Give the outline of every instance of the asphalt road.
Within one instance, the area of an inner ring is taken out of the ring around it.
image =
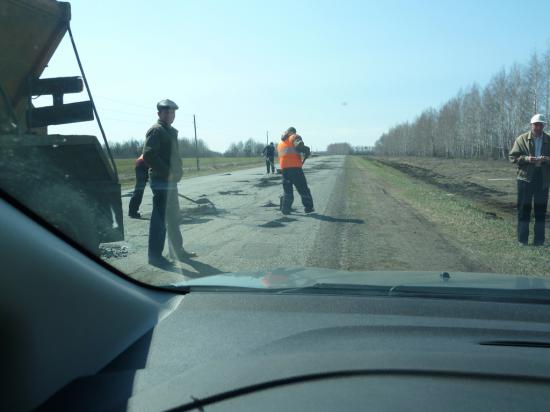
[[[316,238],[322,224],[359,224],[338,222],[338,217],[324,214],[330,198],[343,195],[336,184],[344,171],[344,156],[309,158],[303,167],[314,198],[316,213],[305,215],[299,196],[295,192],[294,212],[289,216],[283,216],[279,210],[279,197],[282,193],[281,175],[267,175],[265,167],[242,170],[229,173],[205,176],[182,180],[179,185],[179,192],[194,199],[209,198],[215,205],[215,209],[205,206],[198,207],[189,201],[180,198],[182,217],[181,229],[186,249],[198,253],[198,258],[185,263],[178,263],[178,267],[172,272],[161,271],[147,264],[147,246],[149,222],[152,206],[152,193],[147,186],[140,210],[143,219],[138,220],[125,217],[125,242],[101,246],[104,252],[112,252],[116,257],[106,257],[107,261],[131,276],[151,283],[160,284],[181,281],[182,275],[189,276],[206,275],[227,272],[262,270],[271,268],[303,266],[315,260],[311,255],[316,253]],[[127,214],[130,191],[123,192],[123,211]]]
[[[257,271],[294,267],[317,267],[350,270],[427,270],[484,271],[488,269],[475,260],[467,250],[441,234],[437,228],[407,204],[391,195],[384,183],[364,170],[360,158],[339,156],[309,158],[304,169],[314,200],[316,212],[306,215],[296,192],[294,210],[290,216],[283,216],[278,207],[282,188],[280,175],[267,175],[264,167],[186,179],[179,183],[179,192],[194,199],[209,198],[216,207],[199,206],[180,198],[182,214],[181,228],[186,249],[198,253],[198,258],[179,264],[171,271],[162,271],[147,264],[147,247],[149,223],[152,205],[152,193],[147,186],[141,209],[142,220],[125,218],[125,242],[103,245],[104,258],[111,264],[137,279],[154,284],[176,283],[189,278],[229,272]],[[123,208],[127,214],[130,191],[123,193]]]

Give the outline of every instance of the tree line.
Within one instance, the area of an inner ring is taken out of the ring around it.
[[[212,157],[221,156],[220,152],[216,152],[209,149],[207,144],[201,139],[197,139],[197,147],[196,149],[194,139],[183,137],[178,139],[179,150],[182,157],[195,157],[197,152],[200,157]],[[140,156],[142,152],[144,144],[144,140],[131,139],[124,142],[116,142],[109,145],[111,152],[114,158],[136,158]]]
[[[375,153],[379,155],[400,156],[431,156],[429,157],[500,159],[506,158],[515,138],[529,129],[529,120],[536,113],[546,113],[550,108],[550,48],[543,54],[533,53],[525,66],[515,63],[508,69],[503,69],[494,75],[485,87],[475,84],[461,91],[438,108],[427,108],[411,122],[400,123],[386,131],[375,144]]]
[[[232,157],[252,157],[261,156],[266,144],[250,138],[250,139],[230,144],[228,148],[223,154],[209,149],[207,144],[202,140],[198,138],[198,151],[199,157],[215,157],[219,156]],[[114,142],[109,145],[113,157],[119,159],[134,159],[140,156],[143,150],[144,140],[131,139],[124,142]],[[324,154],[334,154],[338,155],[357,154],[372,154],[374,148],[367,146],[353,146],[348,143],[333,143],[328,145]],[[178,139],[180,154],[184,157],[196,157],[196,152],[194,139],[184,137]]]
[[[266,145],[251,138],[245,141],[240,141],[236,143],[231,143],[228,149],[224,152],[224,156],[231,157],[249,157],[260,156]]]

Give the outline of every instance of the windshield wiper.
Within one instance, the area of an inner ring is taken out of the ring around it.
[[[281,294],[299,294],[336,295],[375,296],[445,299],[450,299],[482,301],[508,302],[513,303],[550,304],[550,290],[546,289],[505,289],[483,288],[456,287],[446,286],[442,287],[434,286],[406,286],[402,285],[392,286],[357,285],[326,283],[319,283],[308,287],[274,290],[274,292]]]

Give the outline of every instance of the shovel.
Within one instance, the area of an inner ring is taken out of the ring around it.
[[[198,205],[210,204],[213,208],[214,207],[216,206],[207,198],[201,198],[197,200],[195,200],[186,196],[182,194],[178,193],[178,197],[179,196],[189,201]]]

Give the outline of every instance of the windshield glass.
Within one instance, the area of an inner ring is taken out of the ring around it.
[[[138,280],[153,285],[224,285],[260,288],[308,286],[323,283],[384,284],[424,284],[461,275],[468,286],[541,288],[542,283],[518,283],[513,275],[550,276],[547,206],[550,181],[550,125],[545,129],[550,98],[550,27],[539,19],[550,14],[550,4],[539,0],[520,3],[440,2],[285,1],[279,2],[219,1],[112,2],[107,9],[88,1],[21,0],[6,2],[0,8],[0,152],[1,156],[0,187],[4,196],[27,209],[113,267]],[[510,275],[511,283],[499,283],[493,275]]]

